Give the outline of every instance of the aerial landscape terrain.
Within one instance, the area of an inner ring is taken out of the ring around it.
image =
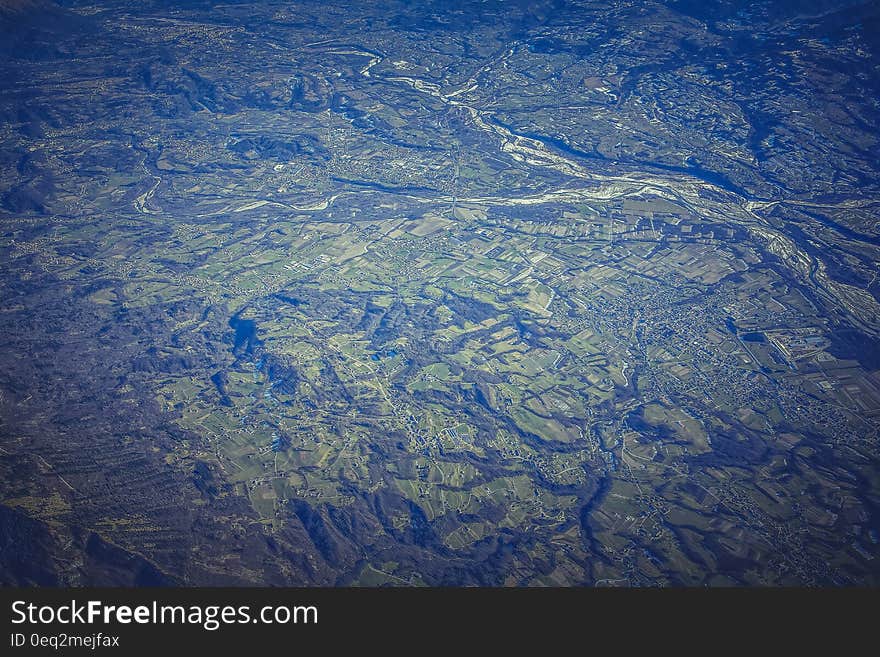
[[[880,575],[880,2],[860,0],[356,0],[221,2],[0,0],[0,586],[878,586]]]

